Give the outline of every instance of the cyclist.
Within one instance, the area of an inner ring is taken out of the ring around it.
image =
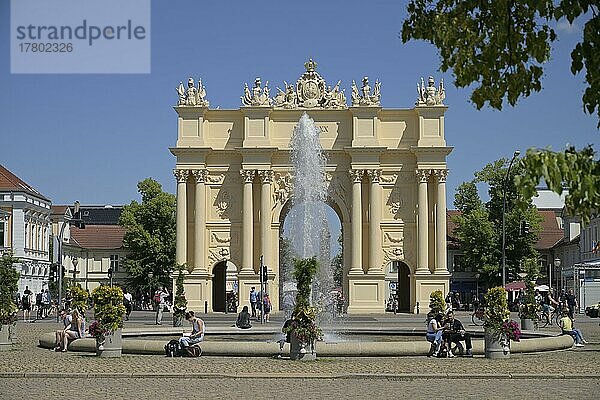
[[[555,306],[559,306],[559,302],[554,299],[551,295],[549,291],[544,293],[541,303],[543,311],[547,319],[550,320],[550,316],[555,309],[554,305]]]

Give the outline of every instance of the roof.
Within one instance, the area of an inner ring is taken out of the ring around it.
[[[123,247],[123,238],[127,228],[115,225],[86,225],[84,229],[80,229],[71,225],[70,232],[70,244],[76,246],[86,249],[106,250],[119,249]]]
[[[15,175],[10,171],[2,165],[0,163],[0,190],[13,191],[21,191],[29,193],[34,195],[46,201],[51,201],[34,188]]]
[[[69,207],[64,205],[52,205],[51,208],[51,215],[53,216],[57,215],[63,217]]]
[[[541,229],[538,242],[533,246],[537,250],[546,250],[551,248],[561,240],[564,238],[564,232],[559,225],[555,211],[551,210],[538,210],[538,212],[543,218],[541,225]]]
[[[119,225],[119,221],[122,210],[122,206],[115,206],[103,205],[101,206],[80,206],[81,216],[86,225]],[[67,209],[71,210],[71,216],[74,212],[74,207],[71,205],[52,205],[52,215],[64,215]]]

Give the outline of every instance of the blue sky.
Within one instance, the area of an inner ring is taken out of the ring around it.
[[[138,198],[136,183],[147,177],[154,177],[168,192],[176,191],[172,171],[176,161],[168,150],[176,141],[175,87],[190,76],[201,77],[206,86],[211,107],[238,108],[244,82],[251,83],[256,76],[269,81],[272,88],[282,85],[283,80],[294,81],[303,71],[303,64],[310,56],[318,62],[318,71],[331,84],[341,80],[348,93],[351,81],[365,76],[382,81],[382,105],[387,108],[411,108],[414,104],[416,83],[422,77],[444,78],[447,90],[446,141],[454,150],[448,158],[448,203],[451,208],[455,188],[487,163],[502,157],[510,157],[515,149],[550,146],[559,151],[568,143],[578,146],[600,143],[595,118],[582,112],[583,76],[570,74],[570,51],[581,36],[581,24],[558,27],[559,39],[545,72],[542,92],[520,102],[517,108],[476,110],[468,100],[470,91],[453,87],[451,73],[440,74],[437,49],[423,42],[402,43],[398,36],[405,14],[406,1],[315,1],[205,2],[186,0],[152,1],[151,52],[151,73],[135,75],[101,74],[92,75],[10,74],[10,16],[9,1],[0,1],[0,98],[0,163],[53,200],[53,204],[68,204],[78,199],[82,204],[122,204]]]

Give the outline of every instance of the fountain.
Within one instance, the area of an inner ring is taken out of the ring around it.
[[[326,210],[327,189],[325,172],[326,158],[323,152],[319,139],[320,130],[305,112],[301,117],[293,132],[290,143],[291,151],[290,161],[293,167],[294,181],[292,195],[292,207],[288,216],[289,220],[289,237],[293,254],[297,258],[305,258],[316,257],[319,267],[312,286],[312,303],[317,311],[317,321],[320,326],[331,323],[333,312],[333,300],[330,294],[333,287],[333,275],[331,268],[329,249],[330,235],[327,221]],[[287,288],[293,287],[293,283],[283,281],[284,297]],[[286,313],[291,311],[288,304],[284,304]],[[290,273],[282,272],[283,276],[291,277]]]

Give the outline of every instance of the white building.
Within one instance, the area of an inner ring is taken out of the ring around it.
[[[19,293],[23,292],[26,286],[34,292],[39,292],[48,282],[50,259],[50,236],[51,226],[50,221],[51,201],[0,164],[0,253],[10,252],[21,261],[14,266],[20,274],[19,283]]]

